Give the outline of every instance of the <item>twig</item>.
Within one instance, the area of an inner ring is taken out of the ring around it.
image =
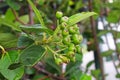
[[[21,48],[17,47],[13,47],[9,48],[5,48],[6,51],[15,50],[22,50],[26,48],[27,47],[19,47]]]
[[[25,25],[27,25],[22,21],[21,21],[17,15],[15,10],[11,8],[12,11],[16,19],[16,21],[17,21],[22,24]]]
[[[33,15],[33,11],[30,5],[28,6],[29,10],[29,24],[32,24],[30,25],[34,24]]]
[[[100,54],[99,44],[97,38],[95,26],[95,22],[93,18],[94,17],[90,17],[91,28],[94,39],[96,50],[97,53],[95,54],[97,54],[100,65],[100,69],[102,78],[102,80],[105,80],[105,78],[103,66],[103,60]],[[89,2],[89,10],[92,11],[92,0],[88,0]]]
[[[35,69],[44,74],[53,79],[58,80],[65,80],[67,79],[57,76],[56,76],[53,74],[47,71],[43,68],[39,67],[39,65],[37,63],[34,67]]]

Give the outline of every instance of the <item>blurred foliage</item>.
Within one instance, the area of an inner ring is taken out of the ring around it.
[[[44,32],[45,31],[49,33],[52,33],[52,31],[47,28],[41,28],[41,25],[37,26],[37,29],[32,27],[37,25],[34,25],[30,27],[32,28],[27,28],[28,25],[23,26],[19,27],[22,24],[18,21],[17,21],[16,17],[12,10],[12,9],[15,10],[17,17],[18,15],[19,20],[23,21],[25,24],[29,24],[29,11],[28,4],[27,0],[8,0],[4,1],[1,0],[0,5],[0,45],[1,45],[5,48],[13,48],[18,46],[19,47],[23,47],[30,46],[36,39],[37,41],[42,40],[37,38],[36,38],[35,34],[31,32],[36,32],[36,33],[38,37],[39,35],[41,39],[42,38],[44,37],[40,35],[43,33],[39,34],[37,32],[42,31]],[[56,24],[57,24],[55,15],[56,11],[60,11],[64,12],[64,15],[70,16],[76,13],[80,12],[84,12],[89,11],[88,2],[88,0],[32,0],[37,8],[40,12],[42,15],[43,20],[48,27],[51,28],[55,29]],[[108,23],[103,30],[99,30],[96,28],[97,34],[98,39],[99,43],[103,43],[102,39],[101,41],[101,36],[103,36],[107,34],[108,33],[112,33],[112,34],[115,39],[115,41],[120,38],[120,36],[119,31],[115,30],[111,30],[111,23],[117,25],[115,24],[119,25],[120,17],[120,9],[119,4],[120,6],[120,2],[119,0],[115,0],[111,3],[106,1],[107,2],[102,2],[102,0],[93,0],[93,11],[99,14],[98,15],[96,18],[95,17],[97,23],[99,21],[98,18],[104,17]],[[78,70],[80,65],[82,62],[82,55],[77,55],[78,59],[79,60],[74,63],[71,63],[67,65],[66,70],[65,77],[69,79],[70,80],[85,80],[86,77],[88,79],[86,80],[91,80],[91,77],[84,74],[83,73],[81,70]],[[95,45],[92,33],[89,19],[87,19],[85,20],[80,22],[79,25],[80,30],[83,35],[86,40],[87,38],[87,43],[88,50],[95,50]],[[61,67],[57,65],[54,61],[53,59],[52,61],[50,57],[46,58],[44,64],[45,62],[45,69],[50,72],[56,75],[61,75]],[[45,77],[45,75],[41,75],[37,73],[34,73],[34,70],[28,67],[25,71],[26,71],[26,74],[31,75],[33,76],[33,80],[36,80]],[[7,70],[11,60],[10,61],[6,59],[6,57],[14,57],[12,61],[14,62],[14,60],[19,51],[19,50],[15,52],[15,55],[11,54],[11,52],[8,52],[9,55],[4,57],[3,60],[5,58],[7,67],[5,67],[5,70]],[[17,70],[11,70],[10,69],[9,74],[7,74],[1,71],[0,76],[1,79],[4,80],[4,79],[3,75],[8,76],[7,78],[11,77],[10,74],[15,74]],[[106,57],[110,56],[116,51],[109,49],[108,51],[102,52],[101,56]],[[93,76],[97,79],[99,79],[100,73],[100,71],[98,70],[92,70],[91,73],[92,77]],[[39,23],[39,20],[37,18],[40,16],[36,16],[33,13],[34,23],[37,24]],[[86,70],[88,71],[90,66],[94,63],[94,61],[90,61],[87,65],[87,69]],[[117,48],[120,55],[120,43],[117,43]],[[22,34],[22,30],[24,32],[30,33],[32,35],[27,35],[23,33]],[[20,74],[19,72],[18,74],[20,77],[22,73],[23,74],[22,70]],[[118,74],[116,76],[118,79],[120,75]],[[36,50],[37,57],[39,55]],[[2,66],[2,59],[0,63]],[[46,78],[46,80],[51,80],[48,78]],[[96,27],[99,26],[96,23]],[[12,78],[9,79],[13,80]]]

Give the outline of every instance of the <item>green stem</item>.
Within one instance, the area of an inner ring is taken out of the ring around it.
[[[44,22],[41,14],[40,13],[40,12],[36,7],[31,0],[27,0],[33,10],[37,17],[43,28],[44,26],[45,28],[45,23]]]
[[[47,49],[51,51],[54,55],[59,55],[57,53],[48,46],[46,46]]]
[[[64,48],[56,51],[57,53],[62,51],[66,49],[67,48]]]
[[[59,24],[59,20],[57,20],[57,27],[54,32],[53,36],[56,36],[58,32],[60,29]]]

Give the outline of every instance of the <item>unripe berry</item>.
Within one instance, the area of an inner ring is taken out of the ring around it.
[[[81,48],[78,44],[76,47],[76,51],[79,55],[81,52]]]
[[[58,19],[62,17],[63,15],[64,14],[60,11],[57,11],[56,14],[56,18],[58,18]]]
[[[76,54],[72,51],[69,51],[65,54],[69,57],[72,57]]]
[[[67,27],[67,23],[66,22],[62,22],[60,26],[60,27],[62,30]]]
[[[73,27],[69,27],[69,33],[71,34],[75,34],[76,33],[76,29]]]
[[[61,22],[68,22],[68,19],[70,19],[66,16],[65,16],[61,18]]]
[[[62,59],[58,58],[55,59],[56,64],[60,65],[61,64],[63,63]]]
[[[70,61],[70,59],[65,56],[60,56],[60,57],[64,63],[69,63]]]
[[[71,51],[75,51],[75,45],[72,43],[71,42],[68,46],[68,50]]]
[[[83,36],[81,35],[78,36],[80,43],[83,41]]]
[[[62,40],[63,44],[68,45],[70,44],[71,40],[70,41],[70,36],[69,35],[62,38],[64,39]]]
[[[72,42],[75,44],[79,44],[80,43],[79,39],[78,34],[75,34],[71,36]]]
[[[62,35],[64,36],[68,36],[69,35],[69,31],[65,28],[66,29],[62,30]]]
[[[76,59],[75,57],[71,57],[70,59],[73,63],[74,61],[75,63]]]

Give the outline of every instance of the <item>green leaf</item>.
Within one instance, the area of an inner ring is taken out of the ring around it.
[[[102,37],[101,36],[106,34],[110,32],[111,31],[105,30],[100,30],[98,34],[97,35],[98,37]]]
[[[120,78],[120,74],[116,74],[116,78]]]
[[[9,19],[9,21],[13,22],[11,21],[15,20],[15,17],[11,9],[10,8],[6,10],[8,11],[5,13],[5,18],[6,20]]]
[[[113,50],[107,50],[109,51],[102,52],[101,56],[102,55],[104,57],[106,57],[112,55],[112,53],[115,51]]]
[[[65,75],[70,75],[70,74],[75,72],[80,70],[78,70],[78,69],[81,63],[80,61],[75,61],[77,62],[71,62],[67,65]]]
[[[116,39],[119,39],[120,37],[120,32],[119,31],[111,30],[111,32]]]
[[[0,70],[0,71],[2,74],[2,76],[3,74],[5,78],[9,80],[18,80],[22,77],[24,72],[24,68],[22,67],[20,67],[14,70],[4,69]]]
[[[18,18],[26,24],[29,22],[29,15],[23,15]]]
[[[45,24],[43,20],[42,16],[39,11],[36,7],[32,2],[31,0],[27,0],[30,5],[35,13],[38,19],[42,26],[43,27],[45,27]]]
[[[17,45],[17,37],[14,35],[10,33],[0,33],[0,45],[4,46],[5,48],[16,47]]]
[[[21,32],[21,29],[18,27],[19,26],[9,20],[7,18],[7,20],[3,18],[0,18],[0,24],[6,25],[8,27],[12,28],[14,30]]]
[[[24,72],[24,68],[22,66],[13,70],[9,70],[8,67],[12,64],[14,63],[11,61],[16,61],[16,60],[17,59],[13,57],[14,55],[9,55],[9,53],[6,53],[4,57],[0,59],[0,66],[1,64],[0,68],[0,72],[6,79],[11,80],[19,80],[22,76]],[[14,60],[10,60],[12,59],[10,58],[14,59],[16,59]],[[16,56],[17,52],[16,51],[16,54],[14,53]]]
[[[20,36],[18,40],[18,47],[25,47],[30,45],[35,42],[30,38],[26,36]]]
[[[60,66],[56,64],[54,58],[52,57],[48,57],[50,58],[45,59],[46,70],[52,73],[58,73],[60,75],[61,74],[61,70]]]
[[[100,70],[98,69],[96,70],[91,70],[91,72],[92,76],[93,76],[98,80],[100,75]]]
[[[83,75],[82,71],[81,71],[78,69],[76,70],[68,75],[70,75],[71,76],[67,79],[70,80],[81,80],[81,78]]]
[[[73,14],[70,18],[69,16],[68,22],[68,26],[74,25],[75,24],[91,16],[97,14],[93,12],[81,12],[83,13],[78,13],[74,15]]]
[[[87,65],[87,69],[88,68],[94,63],[94,60],[90,61]]]
[[[112,11],[108,14],[107,21],[110,23],[117,23],[119,20],[120,14],[119,16],[120,10],[114,10]]]
[[[11,0],[6,0],[7,4],[12,8],[16,10],[19,10],[20,9],[20,5],[15,1]]]
[[[5,80],[5,78],[0,72],[0,80]]]
[[[92,77],[85,74],[81,76],[80,80],[92,80]]]
[[[82,61],[82,55],[83,57],[82,53],[80,54],[75,54],[76,61]]]
[[[20,62],[25,66],[32,66],[36,64],[40,59],[41,61],[41,59],[45,54],[45,48],[40,45],[33,45],[29,47],[22,51],[22,52],[19,58]]]
[[[18,61],[19,51],[14,50],[10,50],[9,52],[8,50],[10,60],[12,63],[16,63]]]
[[[33,33],[34,32],[35,33],[46,32],[50,34],[54,33],[53,32],[53,31],[47,28],[43,27],[39,24],[36,24],[31,26],[27,26],[21,25],[20,27],[23,31],[29,33]]]
[[[25,73],[29,75],[35,74],[35,69],[31,67],[26,67],[25,69]]]
[[[86,73],[87,72],[89,67],[94,63],[94,60],[90,61],[87,63],[86,69]]]
[[[11,64],[8,68],[8,69],[13,70],[22,66],[22,64],[20,63],[15,63]]]

